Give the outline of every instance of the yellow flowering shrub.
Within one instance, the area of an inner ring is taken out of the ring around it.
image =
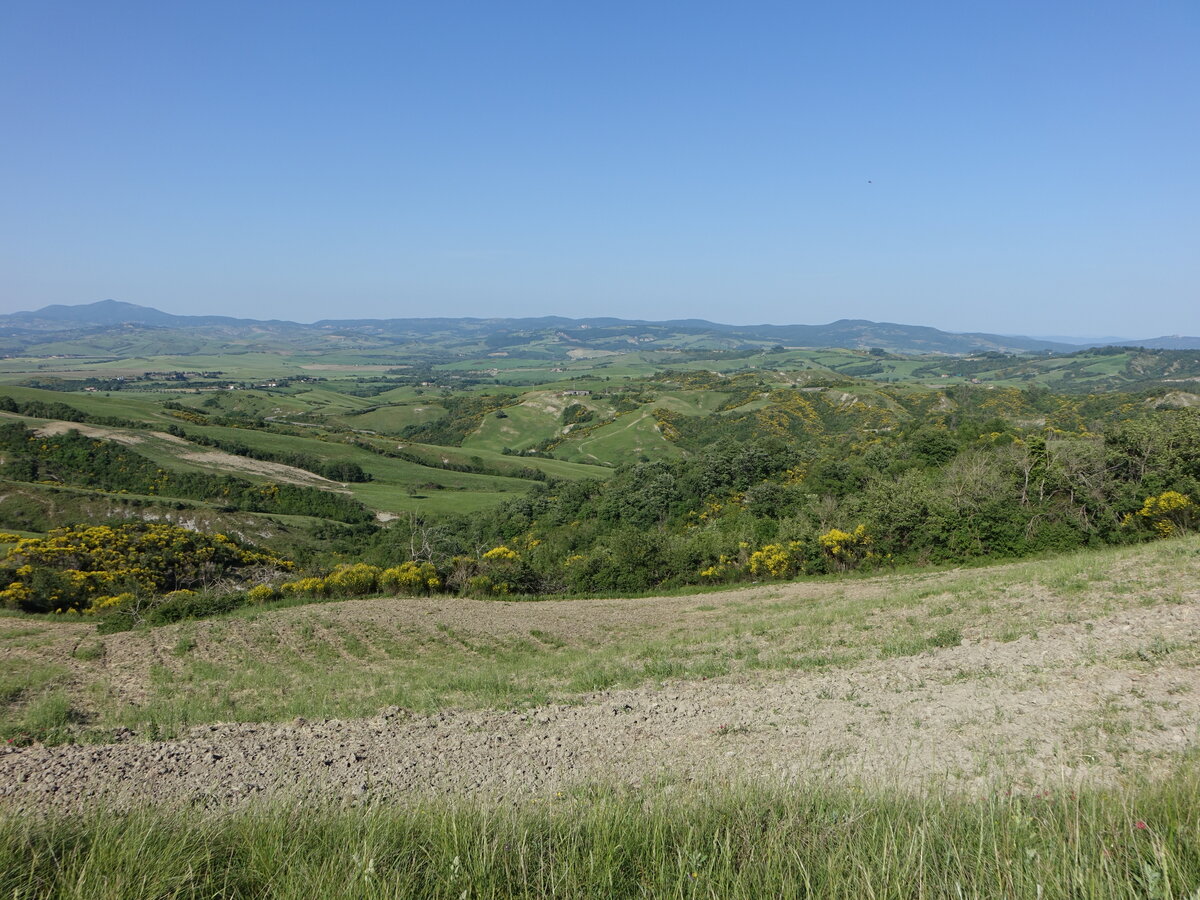
[[[462,583],[469,594],[509,594],[521,592],[522,576],[525,567],[520,552],[506,545],[500,545],[485,552],[478,564],[467,567],[471,575]],[[528,546],[533,546],[532,542],[527,542]]]
[[[520,555],[514,550],[504,545],[500,545],[489,550],[483,554],[483,559],[490,561],[516,561],[520,559]]]
[[[293,568],[293,562],[265,552],[245,548],[223,534],[207,535],[172,525],[157,523],[131,523],[119,525],[71,526],[51,530],[45,537],[19,539],[7,549],[3,562],[15,569],[18,580],[0,593],[0,601],[34,612],[91,608],[95,598],[115,597],[127,592],[145,596],[158,595],[182,588],[202,587],[236,575],[241,568],[262,567],[285,571]]]
[[[851,569],[870,556],[871,539],[864,525],[859,524],[851,533],[835,528],[819,536],[819,543],[836,567],[842,569]]]
[[[496,579],[488,575],[477,575],[468,579],[466,586],[466,592],[470,595],[506,595],[513,592],[514,587],[510,582]]]
[[[21,582],[11,582],[5,590],[0,590],[0,606],[14,609],[27,607],[32,600],[32,593],[28,587]]]
[[[259,604],[276,599],[279,595],[278,591],[270,585],[264,584],[260,584],[250,588],[247,592],[247,600],[252,603]]]
[[[327,575],[325,579],[326,589],[330,594],[344,596],[362,596],[373,593],[378,589],[381,571],[378,567],[364,563],[355,563],[340,565]]]
[[[1187,530],[1195,523],[1196,505],[1188,496],[1176,491],[1168,490],[1159,495],[1146,498],[1141,509],[1136,514],[1139,520],[1160,537],[1169,537],[1182,530]],[[1127,517],[1122,524],[1130,524],[1131,518]]]
[[[124,592],[116,595],[96,597],[92,600],[90,606],[83,612],[90,614],[112,612],[127,606],[134,602],[136,598],[133,592]]]
[[[737,572],[740,568],[736,561],[725,554],[720,555],[717,563],[701,569],[698,574],[701,578],[712,581],[718,581],[726,578],[733,573]]]
[[[418,563],[413,561],[408,561],[382,571],[379,578],[379,586],[382,591],[401,594],[426,594],[441,587],[441,581],[434,566],[427,562]]]
[[[775,544],[765,545],[750,555],[748,563],[749,570],[754,576],[780,578],[798,573],[803,560],[798,551],[802,545],[798,542],[791,542],[787,545]]]
[[[281,594],[286,597],[305,596],[324,596],[327,592],[325,579],[317,577],[308,577],[285,583],[280,585]]]

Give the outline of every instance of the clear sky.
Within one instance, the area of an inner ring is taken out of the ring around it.
[[[113,298],[176,312],[291,318],[451,315],[605,315],[657,319],[696,316],[731,323],[822,323],[845,316],[1006,333],[1148,336],[1200,332],[1200,3],[1015,0],[742,3],[676,2],[301,2],[7,0],[0,25],[0,312]]]

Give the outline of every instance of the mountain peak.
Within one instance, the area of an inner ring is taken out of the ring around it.
[[[111,299],[106,299],[87,304],[73,305],[53,304],[32,312],[14,314],[13,318],[19,318],[28,321],[50,321],[77,324],[112,325],[127,323],[158,325],[173,323],[180,317],[149,307]]]

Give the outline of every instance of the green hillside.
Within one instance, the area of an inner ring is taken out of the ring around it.
[[[27,360],[7,360],[9,384],[0,385],[0,423],[10,423],[1,476],[25,499],[0,527],[32,532],[100,514],[127,517],[136,499],[143,518],[173,508],[236,517],[242,534],[261,516],[265,543],[281,542],[309,559],[402,564],[417,546],[448,589],[478,593],[638,590],[890,565],[976,560],[1146,539],[1161,531],[1189,527],[1200,484],[1193,432],[1200,396],[1191,392],[1189,351],[1106,350],[1039,358],[990,353],[972,357],[915,359],[873,350],[639,349],[562,360],[516,357],[384,363],[352,349],[317,357],[253,354],[198,358],[207,368],[171,369],[186,358],[118,361],[126,375],[97,377],[73,370],[74,360],[39,360],[37,373],[18,377]],[[119,363],[87,361],[92,371]]]

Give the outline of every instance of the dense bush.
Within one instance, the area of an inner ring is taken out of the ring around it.
[[[114,427],[137,428],[147,427],[143,423],[118,417],[92,415],[69,405],[55,401],[48,402],[37,400],[19,401],[7,396],[0,396],[0,411],[7,412],[29,417],[79,423],[97,424]]]
[[[428,562],[408,561],[397,566],[391,567],[382,571],[379,578],[380,591],[402,594],[427,594],[440,588],[442,583],[434,566]]]
[[[866,429],[821,432],[831,414],[817,403],[790,402],[771,414],[786,428],[809,429],[812,435],[741,440],[718,433],[743,427],[735,416],[694,417],[714,439],[682,460],[637,463],[618,469],[610,480],[551,484],[469,519],[440,523],[433,561],[447,570],[446,587],[455,592],[482,594],[645,591],[660,586],[790,577],[901,563],[922,564],[1005,558],[1165,536],[1195,527],[1200,496],[1200,409],[1152,410],[1107,398],[1058,399],[1033,390],[957,393],[958,405],[941,416],[925,409],[919,426],[881,431]],[[411,521],[394,525],[371,549],[375,561],[385,566],[405,557],[406,529],[423,527]],[[1023,429],[1002,418],[1040,405],[1052,407],[1051,421],[1074,425],[1074,431],[1049,425]]]
[[[54,529],[46,537],[19,539],[8,548],[0,573],[9,579],[0,596],[2,605],[32,612],[87,610],[94,604],[102,611],[128,605],[128,599],[152,596],[235,582],[251,573],[280,572],[292,569],[294,563],[267,553],[244,547],[222,534],[207,535],[170,525],[138,523],[113,526],[77,526]]]
[[[499,410],[513,402],[513,397],[504,395],[467,394],[440,398],[438,404],[447,410],[446,416],[427,422],[407,426],[400,432],[404,438],[420,442],[448,446],[460,446],[467,435],[474,431],[488,414]]]
[[[364,596],[377,592],[381,570],[377,567],[362,562],[338,566],[325,577],[325,590],[333,596]]]
[[[768,388],[757,373],[724,379],[707,371],[661,375],[664,390],[703,386],[726,394],[722,416],[681,416],[664,408],[655,410],[660,427],[681,449],[680,458],[637,462],[614,471],[612,479],[538,483],[529,493],[469,517],[432,522],[413,515],[374,530],[369,511],[344,495],[295,486],[254,484],[226,477],[165,471],[128,448],[71,434],[45,438],[18,425],[0,426],[0,455],[11,478],[52,479],[109,490],[202,497],[245,510],[300,513],[361,524],[331,527],[326,560],[346,565],[280,586],[284,596],[340,597],[382,592],[421,593],[438,590],[485,595],[647,591],[661,586],[787,578],[898,564],[956,563],[1151,539],[1195,528],[1200,497],[1200,409],[1157,410],[1128,396],[1067,397],[1042,390],[952,388],[943,392],[877,390],[888,402],[871,406],[849,393]],[[0,587],[11,581],[40,596],[68,596],[75,587],[54,567],[18,577],[16,564],[0,563]],[[459,428],[509,398],[474,396],[447,400]],[[113,581],[104,597],[141,588]],[[646,404],[648,393],[629,390],[625,400]]]

